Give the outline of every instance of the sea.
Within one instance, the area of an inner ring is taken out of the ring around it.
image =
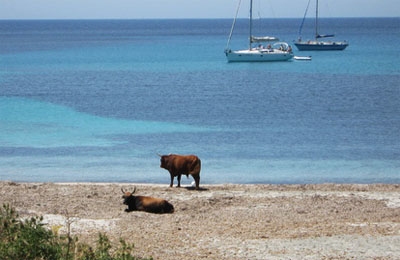
[[[23,182],[100,182],[169,184],[169,173],[160,167],[159,154],[197,154],[202,161],[201,184],[239,184],[400,183],[400,52],[397,48],[400,41],[400,17],[390,18],[324,18],[319,22],[324,33],[336,33],[336,40],[348,40],[349,46],[345,51],[317,52],[298,52],[292,42],[299,37],[300,19],[257,19],[254,23],[255,32],[275,36],[291,44],[296,56],[312,56],[312,61],[300,61],[253,63],[228,63],[224,54],[233,19],[59,20],[0,20],[0,180]],[[228,48],[243,49],[248,47],[248,25],[246,19],[238,19]],[[313,38],[311,18],[304,26],[302,39]],[[183,177],[182,185],[191,185],[194,179]]]

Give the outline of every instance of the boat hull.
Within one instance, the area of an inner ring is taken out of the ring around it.
[[[327,42],[317,41],[314,41],[310,42],[297,42],[293,44],[297,47],[298,51],[334,51],[343,50],[348,46],[348,42]]]
[[[293,58],[294,60],[305,61],[311,61],[312,59],[312,57],[310,56],[294,56]]]
[[[289,52],[280,51],[264,52],[256,50],[250,50],[232,51],[230,50],[225,52],[228,62],[262,62],[283,61],[287,61],[293,58],[293,53]]]

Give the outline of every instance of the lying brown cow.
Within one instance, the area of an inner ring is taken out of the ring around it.
[[[129,207],[124,211],[128,212],[133,211],[143,211],[153,213],[174,213],[174,206],[167,201],[163,199],[150,197],[146,196],[133,196],[136,190],[136,186],[133,192],[127,192],[120,188],[124,195],[122,197],[124,200],[123,204],[127,205]]]
[[[161,163],[160,167],[165,169],[169,171],[171,179],[170,186],[171,188],[173,185],[173,181],[175,176],[177,176],[178,183],[177,187],[180,187],[181,176],[182,174],[187,176],[190,175],[195,179],[196,189],[199,189],[200,177],[201,164],[201,160],[197,156],[193,155],[181,155],[171,154],[169,155],[158,155],[162,158],[160,159]]]

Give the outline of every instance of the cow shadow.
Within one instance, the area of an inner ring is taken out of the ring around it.
[[[194,188],[196,187],[190,186],[186,186],[188,187],[183,187],[184,189],[192,191],[208,191],[209,189],[207,188],[199,187],[199,189]]]

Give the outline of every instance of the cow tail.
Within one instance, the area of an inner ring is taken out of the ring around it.
[[[201,161],[199,158],[195,161],[194,170],[197,166],[198,167],[198,171],[200,174],[201,168]]]
[[[199,171],[200,173],[201,169],[201,161],[202,160],[198,159]]]

